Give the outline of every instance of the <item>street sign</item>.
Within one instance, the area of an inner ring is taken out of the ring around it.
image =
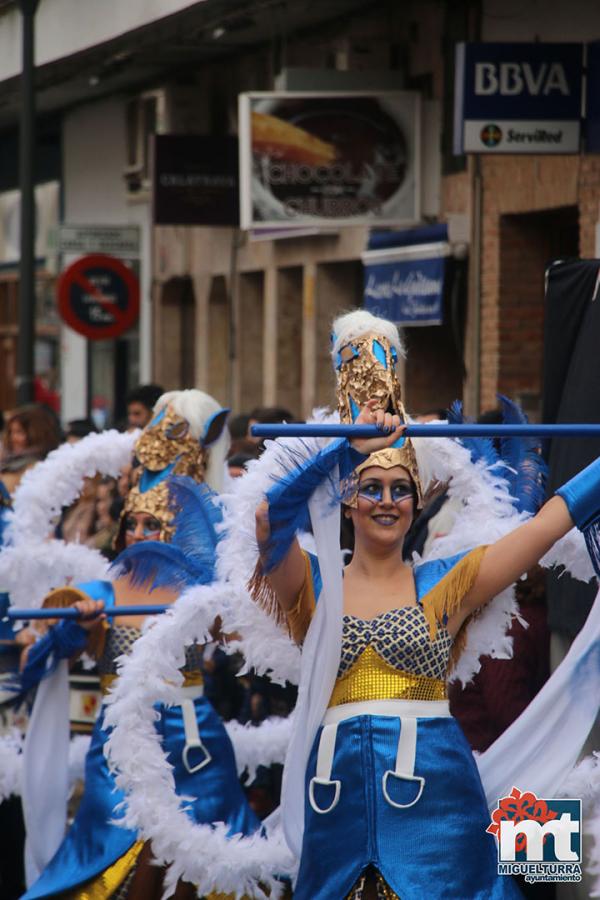
[[[583,67],[583,43],[460,43],[456,48],[454,152],[507,154],[542,153],[579,153]]]
[[[81,255],[91,253],[97,253],[108,254],[129,259],[138,257],[140,253],[140,230],[138,226],[75,225],[63,224],[58,227],[56,238],[56,251],[63,254]]]
[[[136,323],[139,311],[139,282],[133,271],[117,258],[103,254],[92,254],[81,258],[69,266],[60,277],[57,288],[59,314],[65,323],[78,333],[91,340],[98,340],[116,338]]]

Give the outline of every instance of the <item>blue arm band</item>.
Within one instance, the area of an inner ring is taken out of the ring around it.
[[[583,531],[595,522],[600,516],[600,458],[598,458],[556,491],[558,495],[562,497],[577,528]]]
[[[366,457],[353,449],[347,439],[343,438],[334,441],[310,459],[304,461],[274,485],[267,494],[271,536],[268,546],[261,548],[264,572],[268,573],[280,563],[287,553],[297,532],[301,530],[307,530],[310,526],[308,502],[313,493],[326,479],[330,478],[335,467],[339,466],[341,480],[346,478]],[[338,487],[332,483],[332,502],[341,502],[341,497]]]
[[[53,672],[61,659],[69,658],[85,648],[90,633],[72,620],[65,620],[58,625],[52,627],[47,634],[30,647],[25,667],[21,675],[21,682],[24,690],[28,690],[36,685],[45,677]]]

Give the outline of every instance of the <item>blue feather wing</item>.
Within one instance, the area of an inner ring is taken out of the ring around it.
[[[134,586],[146,586],[150,590],[162,587],[181,589],[194,585],[210,583],[214,575],[214,566],[203,567],[195,564],[178,548],[170,544],[157,541],[143,541],[124,550],[115,560],[111,568],[111,573],[116,576],[128,576]]]
[[[114,565],[122,575],[129,575],[134,585],[150,585],[154,588],[161,587],[172,587],[180,589],[193,585],[210,583],[213,579],[217,544],[219,537],[217,529],[222,520],[222,511],[216,495],[207,485],[197,483],[185,476],[171,476],[168,480],[170,504],[174,513],[172,525],[174,530],[172,542],[144,541],[127,548],[115,561]]]
[[[460,443],[468,450],[474,463],[481,459],[488,468],[499,463],[499,457],[492,440],[486,438],[470,437],[468,438],[459,438]],[[464,416],[462,404],[459,400],[455,400],[448,411],[448,423],[459,425],[472,420],[470,420]]]
[[[169,479],[169,494],[171,506],[174,511],[174,533],[172,543],[195,565],[203,568],[214,563],[219,536],[219,527],[222,522],[222,509],[217,495],[205,484],[199,484],[186,476],[176,476]]]
[[[541,455],[541,445],[538,439],[532,438],[509,437],[501,440],[502,456],[509,469],[507,473],[512,495],[515,498],[518,510],[535,514],[544,501],[547,472],[547,466]],[[498,394],[502,410],[504,424],[527,424],[527,417],[518,405],[505,396]]]

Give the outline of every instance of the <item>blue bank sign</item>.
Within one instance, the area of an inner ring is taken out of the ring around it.
[[[578,153],[580,145],[583,62],[583,44],[549,43],[463,43],[456,46],[456,58],[454,149],[456,153]]]
[[[365,252],[362,257],[364,268],[364,307],[373,313],[403,326],[428,326],[441,324],[443,317],[443,295],[446,258],[450,251],[448,243],[441,242],[413,246]]]

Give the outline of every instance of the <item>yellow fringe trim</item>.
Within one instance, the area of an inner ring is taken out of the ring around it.
[[[459,610],[466,595],[472,587],[479,571],[487,546],[480,546],[471,551],[458,562],[422,599],[422,607],[429,626],[431,641],[435,640],[438,629],[444,622],[445,617],[450,617]]]
[[[64,900],[108,900],[118,889],[136,863],[139,855],[144,845],[143,841],[138,841],[112,865],[94,879],[84,886],[64,895]]]
[[[287,623],[290,635],[296,644],[301,645],[307,632],[316,606],[310,559],[306,552],[302,551],[305,564],[305,578],[295,606],[287,612]]]
[[[263,570],[260,558],[257,561],[253,574],[247,584],[248,590],[254,602],[270,617],[274,619],[277,624],[281,626],[285,625],[285,616],[278,603],[276,595],[271,586]]]
[[[483,545],[471,551],[438,582],[422,599],[422,607],[429,626],[431,641],[435,639],[439,626],[443,624],[445,616],[450,617],[461,608],[464,598],[472,587],[479,572],[481,562],[488,546]],[[476,615],[479,610],[465,619],[454,639],[449,659],[447,674],[451,672],[465,647],[467,626],[471,620],[472,615]]]
[[[301,644],[307,632],[316,604],[314,592],[310,559],[306,552],[302,551],[305,564],[305,576],[303,585],[293,608],[286,612],[281,609],[275,593],[262,569],[261,559],[258,560],[253,574],[247,585],[249,591],[252,598],[266,614],[275,620],[276,624],[283,627],[287,625],[287,630],[295,643]]]

